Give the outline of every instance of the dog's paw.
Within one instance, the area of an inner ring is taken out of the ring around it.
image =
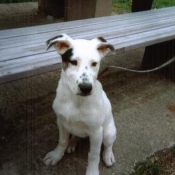
[[[43,160],[44,164],[48,166],[49,165],[55,166],[57,163],[57,162],[61,160],[63,156],[63,154],[59,154],[56,150],[54,150],[50,152],[46,154],[46,155]]]
[[[74,152],[76,148],[79,138],[75,136],[72,136],[72,137],[69,142],[67,149],[67,152],[70,153]]]
[[[71,153],[75,151],[76,147],[76,145],[74,144],[72,144],[68,146],[67,151],[69,153]]]
[[[112,166],[115,162],[115,158],[113,152],[110,150],[105,150],[103,153],[103,160],[107,167],[108,167]]]

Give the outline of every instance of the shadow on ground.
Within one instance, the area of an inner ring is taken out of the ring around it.
[[[80,175],[84,174],[87,164],[87,156],[89,148],[89,139],[81,140],[75,153],[70,154],[66,153],[62,161],[55,167],[47,167],[42,163],[41,159],[45,154],[56,146],[58,137],[58,131],[56,125],[56,119],[51,107],[55,95],[55,91],[60,74],[60,70],[4,84],[0,86],[1,97],[0,98],[0,115],[1,119],[0,134],[0,151],[1,155],[0,166],[0,174],[5,175],[15,175],[46,174],[52,175],[56,174],[65,175]],[[145,160],[145,158],[154,152],[163,148],[168,147],[173,145],[175,140],[175,112],[173,106],[175,106],[175,100],[174,95],[175,87],[174,83],[159,77],[155,75],[137,74],[113,70],[109,70],[101,79],[104,88],[112,104],[115,121],[118,131],[118,137],[114,147],[114,151],[118,162],[111,168],[106,168],[101,160],[100,169],[101,175],[105,175],[112,174],[119,175],[126,172],[131,171],[136,162]],[[113,64],[122,65],[128,67],[139,68],[141,57],[143,53],[143,49],[123,54],[113,57],[108,57],[103,61],[102,66]]]

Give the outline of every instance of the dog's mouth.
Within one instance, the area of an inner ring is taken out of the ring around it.
[[[77,95],[82,96],[84,97],[89,96],[92,94],[90,93],[85,93],[87,94],[82,93],[78,93]]]

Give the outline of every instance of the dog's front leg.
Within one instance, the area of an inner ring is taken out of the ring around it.
[[[59,141],[57,147],[52,151],[46,154],[46,155],[43,160],[44,160],[45,165],[50,165],[54,166],[58,163],[57,162],[61,160],[67,147],[69,138],[69,134],[65,128],[64,128],[59,120],[57,120],[57,124],[59,129]]]
[[[102,141],[102,135],[103,131],[102,127],[101,127],[94,131],[91,131],[90,135],[89,133],[90,145],[90,151],[88,155],[88,166],[86,171],[86,175],[99,175],[99,169],[100,153]]]

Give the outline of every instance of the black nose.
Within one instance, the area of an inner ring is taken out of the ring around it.
[[[81,83],[83,84],[79,84],[79,87],[81,91],[84,95],[87,95],[91,92],[92,88],[92,84],[88,83]]]

